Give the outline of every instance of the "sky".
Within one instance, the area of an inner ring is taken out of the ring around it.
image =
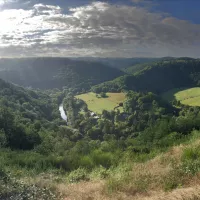
[[[0,57],[28,57],[45,56],[68,57],[163,57],[167,56],[180,57],[184,56],[191,57],[200,57],[200,0],[109,0],[105,1],[85,0],[0,0]]]

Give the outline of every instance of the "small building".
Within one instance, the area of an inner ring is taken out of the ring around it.
[[[92,112],[89,114],[93,117],[97,115],[93,112]]]
[[[99,119],[100,118],[96,113],[92,112],[90,112],[90,116],[94,118],[95,119]]]

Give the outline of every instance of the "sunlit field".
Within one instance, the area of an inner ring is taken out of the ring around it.
[[[103,110],[107,110],[109,111],[114,110],[115,107],[119,105],[119,103],[120,103],[124,102],[125,98],[125,93],[106,93],[107,97],[106,98],[98,97],[97,97],[95,93],[89,92],[91,93],[89,93],[78,95],[75,97],[81,99],[87,103],[88,107],[88,109],[94,112],[99,114],[102,113]],[[121,111],[123,111],[123,108],[121,107],[118,109]]]
[[[171,100],[175,99],[181,102],[182,104],[192,106],[200,106],[200,87],[194,87],[196,88],[182,89],[174,89],[167,92],[162,95],[164,99],[168,100],[169,101],[173,101]]]

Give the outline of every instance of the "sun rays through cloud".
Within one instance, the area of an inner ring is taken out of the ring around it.
[[[46,56],[89,56],[112,57],[136,57],[141,56],[148,57],[171,56],[189,56],[198,57],[200,48],[199,46],[200,40],[200,24],[195,24],[191,21],[183,20],[177,18],[168,13],[153,11],[147,7],[139,6],[137,2],[132,5],[111,3],[98,1],[74,7],[63,6],[59,5],[53,5],[49,2],[38,2],[30,6],[28,2],[22,2],[29,6],[21,8],[6,8],[0,10],[0,57],[33,56],[43,55]],[[7,4],[17,3],[13,0],[0,0],[0,6]]]

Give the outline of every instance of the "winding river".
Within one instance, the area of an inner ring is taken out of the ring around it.
[[[68,118],[64,110],[63,105],[62,103],[59,107],[59,109],[61,116],[62,119],[67,122],[68,120]]]

